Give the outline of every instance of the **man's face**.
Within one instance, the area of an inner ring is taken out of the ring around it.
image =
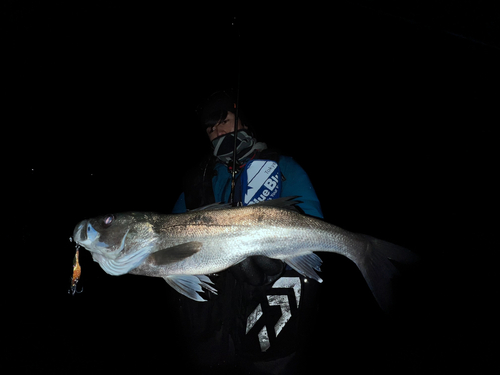
[[[215,125],[206,129],[210,142],[216,138],[222,135],[234,132],[234,126],[235,116],[233,112],[228,112],[228,113],[225,119],[219,122]],[[242,124],[240,119],[238,119],[238,130],[246,128]]]

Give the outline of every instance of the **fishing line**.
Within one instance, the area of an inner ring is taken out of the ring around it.
[[[229,201],[234,207],[237,203],[234,199],[235,188],[236,182],[236,175],[237,171],[236,169],[237,147],[237,133],[238,129],[239,109],[240,78],[241,74],[240,55],[240,34],[237,27],[236,17],[234,17],[232,25],[235,29],[236,40],[235,44],[236,48],[236,67],[237,71],[236,94],[235,112],[234,129],[234,140],[232,161],[231,180],[231,191]]]

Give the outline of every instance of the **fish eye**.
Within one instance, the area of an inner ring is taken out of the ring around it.
[[[108,227],[113,223],[114,219],[114,215],[110,214],[105,217],[103,221],[104,227]]]

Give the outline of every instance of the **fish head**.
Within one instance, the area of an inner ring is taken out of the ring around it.
[[[152,221],[148,214],[140,213],[123,213],[119,214],[110,214],[104,215],[94,218],[83,220],[76,225],[73,234],[73,238],[76,243],[91,252],[94,260],[99,263],[106,272],[113,275],[120,275],[126,273],[140,264],[150,254],[155,237]]]

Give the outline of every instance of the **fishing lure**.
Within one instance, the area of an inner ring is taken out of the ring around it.
[[[80,278],[81,274],[81,267],[79,263],[79,250],[80,246],[77,246],[75,255],[73,263],[73,275],[71,281],[71,286],[69,291],[67,292],[73,295],[76,293],[80,293],[83,291],[83,287],[81,291],[77,291],[77,284]]]

